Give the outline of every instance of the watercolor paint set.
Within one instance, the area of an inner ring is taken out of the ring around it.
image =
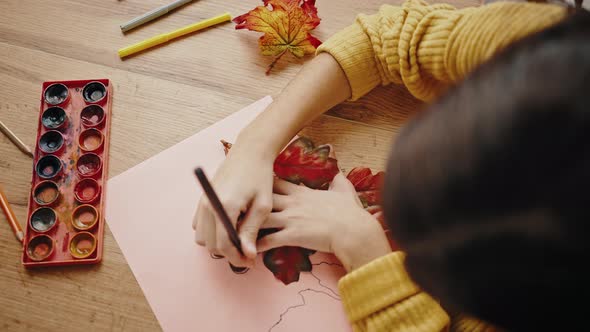
[[[50,82],[43,83],[40,112],[31,183],[31,193],[29,197],[27,225],[23,249],[22,262],[26,267],[57,265],[84,264],[98,263],[102,258],[103,246],[105,199],[105,187],[107,179],[112,93],[112,89],[109,79],[85,80]]]

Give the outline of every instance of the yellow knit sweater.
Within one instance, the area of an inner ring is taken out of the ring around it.
[[[452,83],[461,79],[478,65],[512,42],[551,25],[562,19],[566,14],[564,7],[529,3],[516,3],[500,2],[476,8],[455,9],[451,6],[443,4],[428,5],[420,0],[409,0],[401,6],[383,6],[375,16],[359,15],[355,23],[332,37],[318,48],[318,52],[328,52],[338,61],[347,76],[352,92],[351,100],[356,100],[380,84],[404,84],[415,97],[427,101],[436,98]],[[490,326],[476,320],[461,316],[451,318],[432,297],[425,293],[410,279],[405,270],[403,253],[395,252],[378,259],[348,274],[340,280],[339,287],[345,309],[355,331],[413,331],[418,332],[437,331],[493,331]]]

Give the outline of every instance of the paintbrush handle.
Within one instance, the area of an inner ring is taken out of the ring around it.
[[[230,220],[228,215],[218,197],[207,178],[202,168],[198,167],[195,171],[195,174],[201,185],[212,206],[227,232],[232,243],[236,248],[241,255],[244,256],[242,248],[240,239],[236,230]]]
[[[35,157],[29,147],[16,136],[1,120],[0,122],[0,131],[10,139],[22,152],[28,155],[33,158]]]

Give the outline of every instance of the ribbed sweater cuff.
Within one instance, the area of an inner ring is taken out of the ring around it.
[[[331,54],[341,66],[348,80],[352,93],[350,100],[356,100],[368,93],[381,82],[380,75],[378,71],[373,48],[369,37],[357,22],[334,35],[322,44],[317,50],[317,54],[324,52]]]
[[[404,264],[405,255],[401,252],[394,252],[373,261],[351,272],[343,277],[339,282],[339,289],[346,312],[349,318],[352,323],[361,320],[374,313],[411,296],[416,294],[420,291],[418,287],[410,278],[405,269]]]

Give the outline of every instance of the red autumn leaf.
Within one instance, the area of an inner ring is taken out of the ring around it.
[[[347,176],[347,178],[354,186],[362,203],[365,208],[380,204],[380,192],[385,176],[384,172],[379,172],[373,175],[371,170],[369,168],[361,167],[356,167],[351,170]]]
[[[286,147],[275,160],[274,165],[274,171],[277,177],[296,184],[302,183],[308,187],[314,189],[326,189],[334,177],[339,171],[336,160],[333,155],[332,149],[330,145],[323,145],[316,147],[312,141],[304,137],[299,137]],[[226,156],[233,144],[222,140],[221,140]]]
[[[380,204],[381,200],[381,190],[385,176],[384,172],[380,172],[373,174],[369,168],[363,167],[356,167],[351,170],[347,176],[347,178],[353,185],[365,209],[380,223],[385,233],[392,250],[397,250],[397,246],[391,237],[390,231],[385,221],[383,212]]]
[[[302,183],[311,189],[326,189],[334,177],[339,171],[336,159],[331,156],[332,152],[331,146],[325,145],[316,147],[312,141],[304,137],[300,137],[287,146],[274,161],[274,173],[280,178],[296,184]],[[266,267],[280,280],[286,285],[299,279],[300,272],[310,272],[312,267],[309,257],[314,251],[298,247],[282,247],[266,251],[263,259]]]
[[[259,40],[259,47],[263,55],[276,57],[267,70],[267,75],[277,62],[287,51],[299,58],[309,54],[313,54],[321,42],[309,33],[320,23],[315,4],[315,0],[263,0],[263,6],[259,6],[245,14],[238,16],[232,20],[236,25],[235,29],[247,29],[253,31],[263,32],[264,34]]]
[[[315,251],[299,247],[287,246],[289,247],[281,247],[269,250],[264,253],[263,258],[264,265],[272,272],[275,277],[286,285],[299,280],[300,272],[308,272],[312,270],[312,265],[309,256],[315,252]],[[262,229],[259,231],[257,239],[259,239],[269,234],[279,231],[279,229],[273,228],[268,229]]]
[[[313,189],[326,189],[334,177],[339,171],[337,164],[337,160],[332,156],[332,149],[330,145],[323,145],[316,147],[312,141],[304,137],[300,137],[294,141],[275,159],[274,166],[274,173],[280,178],[296,184],[302,183],[306,186]]]
[[[298,247],[287,246],[269,250],[264,253],[263,260],[264,264],[274,275],[278,279],[286,285],[299,280],[300,272],[310,272],[312,269],[312,264],[309,257],[314,251]]]

